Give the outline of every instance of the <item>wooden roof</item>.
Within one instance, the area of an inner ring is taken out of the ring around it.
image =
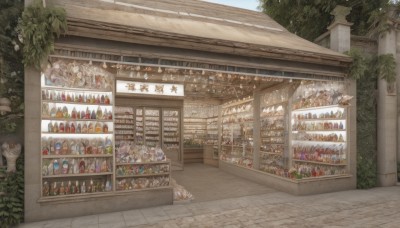
[[[47,3],[61,6],[67,10],[70,35],[98,38],[134,43],[159,46],[174,47],[195,50],[208,50],[219,53],[225,53],[256,57],[262,57],[336,66],[347,67],[351,61],[348,56],[335,52],[303,39],[289,32],[280,25],[263,13],[247,10],[196,0],[159,0],[155,1],[141,0],[54,0]]]

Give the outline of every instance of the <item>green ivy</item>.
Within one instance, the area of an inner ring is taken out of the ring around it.
[[[23,51],[24,57],[23,62],[25,66],[34,66],[39,70],[43,64],[47,62],[48,55],[54,50],[54,45],[55,39],[59,37],[61,33],[66,32],[67,28],[66,12],[63,8],[55,7],[43,7],[42,1],[38,0],[35,0],[30,6],[26,7],[22,15],[21,26],[23,32],[24,44]]]
[[[20,223],[23,221],[24,211],[24,158],[22,152],[21,155],[17,160],[17,171],[13,173],[6,173],[4,168],[0,169],[0,175],[5,175],[4,180],[0,182],[0,192],[4,192],[5,194],[0,196],[0,221],[2,221],[0,224],[0,228],[8,228],[12,226]]]
[[[353,63],[350,68],[349,77],[356,80],[357,86],[357,188],[364,189],[375,187],[377,178],[377,99],[376,95],[377,89],[377,84],[379,69],[384,68],[379,66],[379,57],[375,56],[368,56],[357,49],[353,49],[348,53],[353,59]]]

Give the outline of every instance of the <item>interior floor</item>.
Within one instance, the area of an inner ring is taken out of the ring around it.
[[[195,163],[191,164],[185,164],[183,171],[172,171],[172,178],[176,180],[177,184],[181,185],[189,191],[194,197],[194,202],[200,202],[239,197],[252,195],[256,195],[276,192],[276,190],[230,174],[222,171],[217,168],[199,163]]]

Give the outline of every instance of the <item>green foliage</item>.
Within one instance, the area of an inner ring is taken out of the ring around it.
[[[34,65],[38,70],[47,60],[48,56],[54,49],[54,45],[55,39],[59,37],[61,33],[66,32],[67,28],[66,12],[63,8],[49,7],[43,8],[42,1],[36,0],[33,4],[27,7],[23,13],[21,23],[21,27],[23,32],[24,44],[25,44],[23,49],[24,57],[23,63],[27,66]]]
[[[378,58],[378,71],[380,78],[386,80],[387,83],[390,84],[394,83],[396,80],[396,63],[393,54],[386,54],[384,55],[380,55]]]
[[[365,74],[365,72],[367,69],[367,61],[366,61],[364,56],[360,50],[356,49],[351,49],[350,51],[346,53],[346,54],[350,56],[353,60],[352,64],[349,69],[349,75],[352,79],[357,80],[361,79]]]
[[[352,34],[357,35],[364,35],[372,30],[381,31],[386,31],[390,23],[387,23],[387,13],[392,9],[393,3],[389,0],[300,0],[295,1],[291,0],[260,0],[260,5],[264,12],[268,14],[279,23],[290,31],[304,38],[312,41],[327,30],[333,19],[332,15],[330,14],[337,5],[352,7],[352,11],[348,17],[348,21],[355,24],[352,27]],[[395,16],[399,15],[394,13],[388,15]],[[395,6],[400,5],[397,2]]]
[[[24,201],[24,159],[23,152],[17,161],[17,171],[14,173],[6,173],[4,169],[0,169],[0,175],[5,175],[4,180],[0,182],[0,192],[4,192],[5,194],[0,196],[0,221],[2,221],[0,224],[0,228],[7,228],[12,226],[18,224],[23,221]]]
[[[15,132],[18,126],[24,111],[23,99],[24,89],[23,81],[24,77],[24,68],[22,62],[22,53],[20,49],[22,49],[22,36],[18,27],[18,21],[22,13],[24,5],[22,0],[4,0],[0,2],[0,97],[5,97],[10,99],[12,112],[2,116],[0,116],[0,133],[6,133]]]
[[[380,57],[372,56],[367,56],[357,49],[352,49],[348,54],[353,57],[353,63],[350,69],[349,77],[356,79],[357,87],[357,187],[363,189],[376,187],[377,169],[377,98],[376,100],[377,81],[379,73],[379,66],[378,62]]]

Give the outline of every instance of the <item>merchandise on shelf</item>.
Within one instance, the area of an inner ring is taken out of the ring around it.
[[[147,189],[165,187],[170,185],[170,179],[168,175],[164,176],[153,177],[141,178],[126,178],[119,180],[117,180],[117,184],[116,187],[118,191],[139,190],[142,189]]]
[[[140,146],[127,142],[122,142],[116,154],[116,162],[117,164],[122,163],[140,163],[153,162],[166,161],[166,157],[162,149],[159,147],[153,148],[155,147]]]
[[[244,100],[234,101],[223,106],[222,109],[222,128],[221,143],[220,160],[230,163],[250,168],[252,168],[253,164],[253,114],[254,116],[253,110],[252,97]]]
[[[69,62],[60,60],[56,62],[42,73],[42,98],[41,145],[42,149],[41,156],[42,197],[59,197],[70,195],[108,192],[113,190],[113,146],[113,134],[114,130],[113,113],[113,92],[114,82],[113,75],[96,66],[73,61]]]
[[[288,167],[287,156],[285,156],[285,144],[287,144],[287,117],[289,93],[289,87],[281,87],[281,88],[266,92],[261,96],[260,117],[261,124],[260,133],[261,142],[260,147],[260,155],[259,170],[262,171],[278,175],[285,172]]]

